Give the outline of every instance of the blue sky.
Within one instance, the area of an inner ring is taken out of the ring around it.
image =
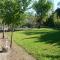
[[[60,2],[60,0],[54,0],[54,11],[57,7],[57,3]]]

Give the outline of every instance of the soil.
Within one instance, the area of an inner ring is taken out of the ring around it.
[[[2,33],[0,33],[0,38],[1,36],[0,41],[1,44],[3,44],[1,45],[5,47],[5,49],[8,49],[1,52],[0,53],[0,60],[37,60],[35,58],[30,55],[21,47],[17,45],[15,45],[17,44],[13,42],[12,48],[10,48],[10,43],[6,37],[4,38],[6,39],[2,39]]]

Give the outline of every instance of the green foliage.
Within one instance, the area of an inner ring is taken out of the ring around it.
[[[52,13],[48,18],[46,21],[46,25],[49,27],[54,27],[55,23],[54,25],[54,15],[56,14]]]
[[[60,17],[60,8],[57,8],[55,12],[56,14],[57,12],[57,18]]]
[[[40,22],[43,22],[43,20],[48,14],[52,7],[52,3],[46,0],[39,0],[39,1],[34,3],[33,5],[33,9],[35,9],[37,17],[37,21],[38,27],[41,27],[39,26],[43,24]]]
[[[52,5],[53,4],[45,0],[39,0],[39,1],[34,3],[33,7],[35,10],[38,16],[39,14],[39,16],[43,15],[43,16],[47,14],[47,12],[51,9]]]
[[[53,16],[55,27],[60,28],[60,8],[57,8],[54,13],[54,18]]]
[[[20,17],[21,11],[20,13],[21,7],[20,3],[17,2],[19,1],[12,2],[14,1],[7,1],[3,4],[5,4],[5,11],[6,13],[4,17],[6,18],[4,20],[5,24],[11,25],[9,24],[13,24],[14,25],[19,23],[20,21]]]
[[[3,20],[2,19],[3,27],[5,23],[6,25],[10,26],[11,32],[12,32],[11,35],[11,41],[10,48],[12,45],[12,39],[14,28],[15,26],[20,24],[24,22],[20,22],[22,21],[24,17],[24,13],[26,10],[31,0],[0,0],[0,16]],[[4,27],[3,28],[4,30]],[[3,35],[4,37],[4,34]]]
[[[20,0],[22,3],[21,2],[22,6],[22,10],[23,12],[27,10],[29,5],[30,5],[31,1],[32,0]]]
[[[3,18],[3,22],[8,25],[17,25],[22,22],[19,21],[23,20],[24,14],[24,13],[26,10],[31,0],[26,1],[28,0],[26,0],[22,1],[24,0],[19,1],[21,0],[4,0],[0,1],[0,13]]]

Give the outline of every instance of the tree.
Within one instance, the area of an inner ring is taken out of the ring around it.
[[[57,12],[57,18],[60,17],[60,8],[57,8],[55,12],[56,14]]]
[[[10,26],[11,30],[11,42],[10,47],[12,47],[12,39],[13,35],[14,27],[20,24],[23,19],[24,13],[26,10],[31,0],[27,0],[29,1],[25,0],[24,1],[22,0],[2,0],[1,5],[2,7],[0,9],[2,10],[1,13],[2,15],[1,15],[3,19],[3,23],[9,26]],[[3,2],[3,3],[2,4],[2,2]],[[27,4],[26,5],[26,3],[27,3]],[[2,13],[3,13],[4,14],[2,14]]]
[[[27,7],[30,5],[31,1],[32,0],[20,0],[22,7],[22,11],[23,13],[30,8]]]
[[[47,19],[46,21],[46,25],[49,27],[54,27],[54,15],[56,14],[52,13]]]
[[[60,28],[60,8],[57,8],[54,13],[56,14],[56,19],[54,20],[57,20],[55,24],[56,24],[56,26]]]
[[[33,9],[35,9],[37,17],[37,21],[39,25],[39,28],[43,19],[48,13],[50,10],[52,6],[52,3],[46,0],[39,0],[39,1],[34,3],[33,5]]]
[[[24,21],[25,23],[26,24],[22,25],[30,28],[35,27],[36,21],[36,17],[30,12],[25,12],[25,15],[26,17]]]
[[[1,23],[3,26],[3,40],[4,38],[4,21],[3,23],[4,17],[4,11],[5,13],[3,6],[4,8],[4,1],[0,0],[0,15]]]

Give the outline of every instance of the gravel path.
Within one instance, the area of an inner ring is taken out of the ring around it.
[[[8,56],[10,52],[2,52],[4,53],[0,53],[0,60],[9,60],[7,56]]]
[[[4,44],[4,46],[9,50],[6,52],[1,52],[0,55],[0,60],[36,60],[36,59],[27,53],[22,47],[18,46],[14,43],[13,44],[12,48],[9,47],[9,43],[7,39],[4,40],[0,39],[0,43]],[[1,32],[0,34],[0,38],[2,36]]]
[[[13,44],[13,49],[12,47],[11,52],[9,56],[10,60],[36,60],[36,59],[32,57],[32,56],[27,53],[26,53],[24,49],[20,47],[15,44]]]

